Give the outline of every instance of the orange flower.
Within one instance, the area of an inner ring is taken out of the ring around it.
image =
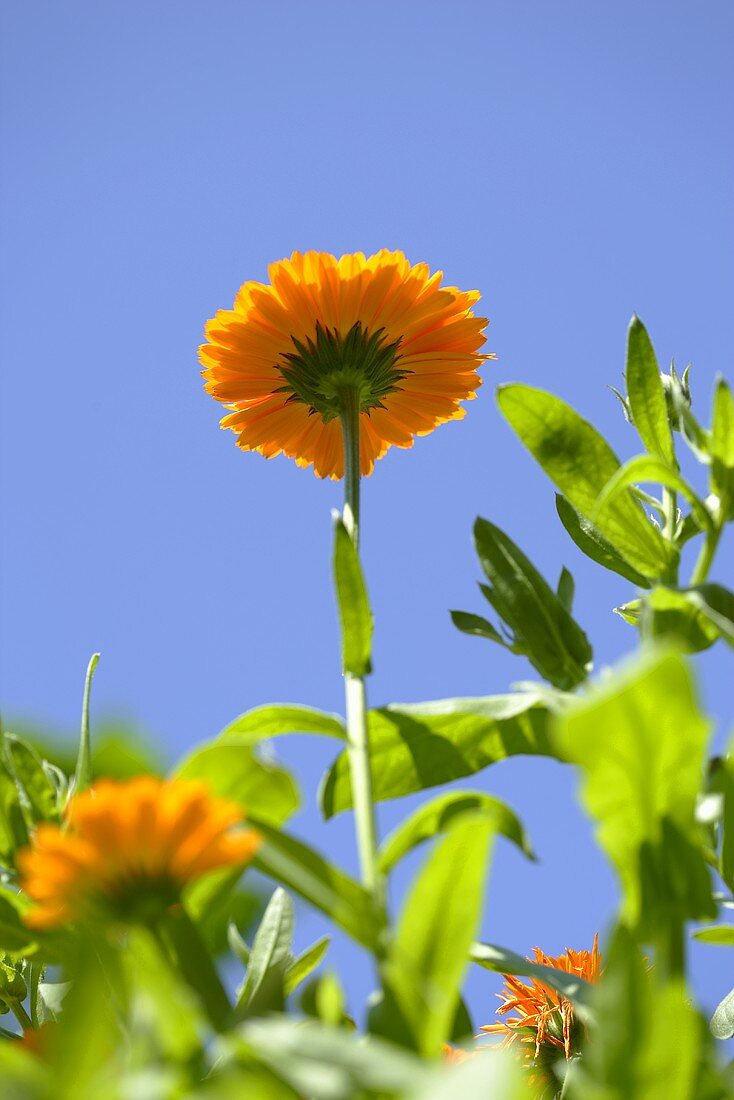
[[[431,276],[427,264],[410,265],[403,252],[383,250],[368,258],[360,252],[338,258],[327,253],[299,252],[269,267],[270,285],[247,281],[240,289],[232,310],[221,310],[206,324],[206,343],[199,349],[207,391],[232,411],[220,424],[236,432],[238,447],[270,457],[284,453],[322,477],[340,478],[344,470],[341,421],[347,392],[358,402],[360,413],[360,467],[366,476],[391,445],[411,447],[415,436],[428,434],[439,424],[465,415],[459,403],[472,397],[480,382],[476,369],[487,356],[479,354],[487,321],[471,312],[480,294],[441,286],[442,272]]]
[[[529,983],[511,975],[504,975],[506,985],[498,995],[502,1002],[497,1015],[504,1017],[501,1021],[481,1028],[481,1032],[505,1035],[502,1046],[510,1046],[517,1042],[521,1043],[523,1056],[529,1061],[534,1062],[545,1054],[553,1055],[559,1050],[563,1050],[567,1061],[577,1052],[574,1031],[575,1021],[572,1003],[552,988],[540,981],[532,978]],[[539,948],[535,947],[533,962],[575,975],[591,983],[597,982],[601,973],[601,956],[598,949],[598,935],[594,936],[592,950],[573,951],[569,949],[559,957],[548,956]]]
[[[203,784],[185,779],[164,780],[147,776],[122,782],[102,781],[70,801],[65,828],[48,824],[38,827],[32,846],[19,855],[23,891],[37,903],[25,919],[30,926],[48,930],[76,920],[117,920],[128,924],[151,921],[180,900],[184,885],[215,869],[248,862],[261,840],[254,830],[232,829],[242,823],[242,811],[234,804],[211,796]]]

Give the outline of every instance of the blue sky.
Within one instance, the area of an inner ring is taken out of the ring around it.
[[[495,383],[515,379],[557,391],[605,431],[624,458],[636,452],[635,440],[606,386],[620,381],[627,321],[635,310],[649,326],[661,363],[693,361],[694,396],[703,415],[716,371],[731,372],[730,316],[734,269],[734,155],[730,126],[734,9],[728,3],[442,2],[322,2],[27,0],[4,6],[2,44],[2,277],[4,530],[1,658],[5,710],[64,731],[76,727],[88,654],[101,650],[93,712],[126,716],[175,754],[216,733],[236,714],[260,703],[291,700],[338,711],[342,707],[336,616],[330,585],[330,510],[341,492],[285,460],[239,454],[200,384],[196,354],[205,318],[230,303],[239,284],[295,248],[346,251],[396,247],[445,271],[450,283],[480,288],[491,323],[488,347],[499,355],[465,421],[446,426],[408,452],[390,451],[364,489],[364,557],[377,621],[375,672],[368,689],[374,703],[500,692],[532,672],[523,661],[452,629],[447,608],[481,609],[470,529],[477,513],[504,527],[551,580],[565,563],[577,575],[577,616],[594,641],[598,668],[631,649],[635,635],[609,610],[630,595],[627,583],[584,561],[556,521],[551,487],[501,419],[492,400]],[[542,860],[534,866],[500,843],[491,877],[484,936],[520,951],[586,946],[613,912],[615,884],[575,803],[575,775],[551,762],[518,759],[486,772],[467,784],[503,796],[523,817]],[[306,807],[294,827],[350,868],[356,864],[347,818],[323,826],[314,805],[316,783],[334,748],[292,738],[277,749],[300,776]],[[732,730],[731,653],[715,649],[700,662],[705,706]],[[331,960],[344,974],[355,1011],[371,985],[369,964],[357,949],[339,939]],[[697,989],[711,1006],[729,989],[717,948],[695,949]],[[478,1023],[493,1013],[494,977],[476,972],[468,985]],[[320,921],[303,910],[298,942],[321,933]],[[716,579],[731,583],[731,540],[722,550]],[[383,829],[395,823],[408,807],[397,803],[379,810]]]

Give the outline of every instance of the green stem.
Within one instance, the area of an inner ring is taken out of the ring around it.
[[[79,793],[89,787],[92,779],[90,726],[90,699],[92,682],[96,668],[100,658],[100,653],[94,653],[91,658],[88,665],[85,681],[83,700],[81,724],[80,742],[75,774],[74,792]]]
[[[210,955],[195,925],[183,907],[179,905],[165,914],[152,929],[156,939],[173,961],[185,980],[198,996],[214,1028],[219,1031],[223,1030],[231,1023],[232,1006]]]
[[[34,1024],[18,999],[14,998],[7,998],[7,1003],[18,1021],[21,1025],[24,1031],[33,1030]]]
[[[383,900],[384,887],[377,860],[378,844],[371,776],[366,691],[364,677],[346,672],[345,679],[346,718],[348,744],[348,755],[355,819],[355,827],[362,879],[365,888],[379,901]],[[345,489],[344,522],[354,544],[358,549],[360,510],[360,412],[358,394],[352,390],[343,394],[341,420],[343,436],[345,468]]]
[[[663,512],[665,523],[664,522],[663,534],[665,538],[671,541],[674,539],[675,533],[677,513],[677,495],[675,491],[663,486],[662,497],[663,495]]]
[[[703,583],[707,578],[714,558],[722,530],[720,526],[716,526],[707,535],[698,557],[691,577],[690,584],[695,585]]]

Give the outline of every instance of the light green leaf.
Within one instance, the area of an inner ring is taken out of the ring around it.
[[[592,523],[578,512],[561,494],[556,494],[555,498],[557,512],[566,531],[581,551],[592,560],[609,570],[615,572],[639,587],[650,588],[650,581],[630,565]]]
[[[373,621],[358,552],[341,518],[337,516],[335,523],[334,572],[342,635],[343,671],[358,676],[363,676],[371,672],[371,652]]]
[[[632,625],[638,625],[646,613],[650,617],[647,626],[651,637],[673,639],[688,653],[700,652],[708,648],[720,638],[734,646],[734,594],[719,585],[709,583],[681,589],[674,589],[663,586],[656,587],[645,600],[634,600],[613,610]]]
[[[711,1019],[710,1025],[712,1034],[717,1038],[721,1040],[726,1040],[734,1037],[734,989],[727,994],[727,995],[718,1005]]]
[[[732,755],[734,745],[730,744],[728,754],[717,771],[716,778],[716,785],[722,796],[721,842],[719,860],[719,871],[723,880],[731,892],[734,890],[734,759]]]
[[[27,799],[28,818],[30,824],[43,821],[55,821],[59,818],[58,790],[45,769],[41,760],[33,748],[18,737],[8,734],[6,738],[6,748],[11,768]]]
[[[330,714],[307,707],[287,704],[274,704],[253,709],[241,715],[226,727],[219,736],[218,740],[224,742],[231,740],[238,744],[251,739],[253,743],[279,735],[298,733],[310,733],[346,740],[346,734],[343,723],[338,715]]]
[[[368,716],[373,795],[376,801],[395,798],[474,774],[491,764],[516,754],[556,755],[549,739],[549,712],[533,694],[450,699],[420,704],[393,706],[371,711]],[[348,759],[343,751],[327,773],[321,792],[322,811],[327,818],[352,806]]]
[[[64,1001],[72,986],[72,982],[39,982],[36,993],[36,1002],[35,1011],[36,1019],[39,1025],[49,1020],[56,1021],[60,1018]]]
[[[249,1015],[260,1015],[267,1011],[283,1011],[285,1002],[284,985],[285,973],[291,957],[291,946],[294,932],[295,912],[292,900],[283,888],[277,888],[272,895],[255,936],[250,953],[245,980],[237,992],[236,1007],[242,1019],[243,1010]]]
[[[623,919],[646,942],[655,942],[664,929],[682,920],[715,916],[708,872],[700,850],[695,808],[704,763],[709,723],[699,710],[690,671],[682,658],[674,653],[652,651],[610,676],[583,699],[574,700],[557,719],[557,740],[560,752],[583,770],[582,800],[596,824],[599,841],[616,868],[623,890]]]
[[[693,938],[702,942],[710,944],[728,946],[734,946],[734,925],[716,925],[697,929],[692,934]]]
[[[722,514],[725,519],[734,519],[734,397],[730,388],[723,378],[718,378],[715,386],[711,446],[711,490],[720,498]]]
[[[471,961],[488,970],[506,975],[515,975],[530,978],[544,984],[574,1003],[580,1017],[587,1023],[592,1017],[589,1006],[591,1000],[592,986],[579,976],[551,967],[536,963],[505,948],[485,943],[474,943],[469,951]]]
[[[299,800],[297,789],[290,775],[282,769],[258,759],[246,739],[238,745],[233,736],[225,742],[211,742],[193,750],[177,767],[174,774],[177,778],[196,779],[205,782],[213,795],[233,801],[249,816],[255,816],[274,824],[281,824],[298,808]]]
[[[317,941],[296,958],[291,961],[286,970],[284,988],[287,996],[291,993],[315,970],[323,959],[331,942],[329,936],[325,936]]]
[[[543,677],[562,689],[573,688],[583,681],[591,664],[592,652],[585,634],[571,616],[559,598],[515,543],[503,532],[489,521],[478,518],[474,528],[475,543],[480,562],[491,585],[481,587],[485,596],[513,633],[513,651],[525,654]]]
[[[319,1020],[325,1025],[340,1026],[347,1022],[345,994],[338,977],[332,973],[326,973],[310,981],[304,989],[300,999],[301,1008],[306,1014]]]
[[[86,789],[92,781],[92,766],[90,724],[90,705],[91,689],[94,676],[100,657],[100,653],[94,653],[90,659],[86,673],[83,696],[80,739],[74,779],[74,789],[78,793]]]
[[[509,384],[499,388],[498,401],[501,411],[523,442],[572,506],[588,520],[592,516],[599,494],[620,467],[619,460],[603,437],[568,405],[549,393],[521,384]],[[650,580],[666,576],[677,559],[675,550],[650,523],[643,509],[629,491],[614,500],[595,524],[601,534],[624,560]]]
[[[254,864],[259,870],[293,890],[316,908],[328,916],[356,940],[372,951],[380,951],[386,920],[384,912],[362,887],[305,844],[262,821],[254,820],[253,824],[263,833],[264,840],[255,857]]]
[[[706,507],[692,488],[679,473],[662,460],[650,455],[640,455],[630,460],[616,471],[601,491],[591,517],[592,521],[600,525],[605,512],[612,508],[621,495],[627,492],[629,487],[640,482],[652,482],[660,484],[680,493],[691,503],[697,521],[701,527],[710,530],[712,526],[712,519]]]
[[[528,1074],[523,1072],[519,1060],[509,1052],[494,1049],[489,1057],[483,1056],[469,1058],[461,1064],[438,1067],[429,1083],[420,1085],[418,1089],[409,1093],[409,1100],[509,1100],[536,1100],[538,1092],[528,1080]]]
[[[385,973],[392,993],[413,1034],[417,1050],[426,1056],[436,1055],[449,1034],[458,1003],[469,951],[480,921],[490,848],[494,833],[493,825],[482,815],[466,815],[432,850],[409,892],[400,916],[394,938],[390,945]]]
[[[627,357],[625,373],[628,400],[634,424],[647,451],[657,456],[670,466],[677,466],[673,439],[662,380],[654,350],[646,329],[636,314],[632,319],[628,330]]]
[[[438,796],[419,808],[399,825],[385,840],[379,852],[379,867],[386,876],[402,858],[419,845],[437,835],[448,831],[459,823],[467,813],[487,818],[497,833],[511,840],[531,859],[535,859],[529,840],[522,824],[513,811],[501,801],[483,792],[454,791]]]

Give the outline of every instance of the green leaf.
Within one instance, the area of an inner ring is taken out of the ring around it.
[[[537,1090],[528,1080],[529,1075],[521,1067],[520,1060],[508,1052],[493,1049],[490,1057],[483,1056],[472,1057],[457,1065],[445,1065],[437,1068],[428,1084],[423,1083],[408,1095],[407,1100],[471,1100],[534,1100],[540,1095]]]
[[[380,951],[386,920],[384,912],[361,886],[303,843],[262,821],[254,820],[254,824],[264,836],[264,840],[255,857],[254,864],[258,869],[293,890],[316,908],[327,915],[357,941],[372,951]]]
[[[368,720],[373,796],[376,801],[388,800],[475,774],[492,763],[519,754],[554,756],[555,752],[549,738],[549,713],[547,707],[538,704],[536,695],[519,693],[514,695],[450,699],[427,703],[388,707],[368,712]],[[326,819],[352,806],[348,756],[343,752],[337,758],[325,778],[320,795],[322,810]]]
[[[231,740],[238,744],[250,740],[254,743],[264,739],[286,734],[301,733],[317,734],[346,740],[346,734],[342,720],[338,716],[307,707],[287,704],[275,704],[255,708],[241,715],[226,727],[219,736],[218,741],[226,742]]]
[[[599,494],[620,467],[619,460],[602,436],[569,406],[552,394],[520,384],[511,384],[499,387],[498,400],[501,411],[523,442],[573,507],[588,519],[592,516]],[[630,492],[625,492],[609,505],[596,524],[602,536],[627,563],[650,580],[666,576],[677,559],[675,550],[650,523],[643,509]]]
[[[379,853],[379,868],[386,876],[402,858],[422,843],[456,826],[467,813],[486,818],[497,832],[512,841],[531,859],[535,859],[529,840],[521,822],[512,810],[498,799],[482,792],[454,791],[438,796],[420,807],[397,827],[384,842]]]
[[[391,990],[412,1031],[417,1049],[425,1056],[436,1055],[450,1032],[460,996],[460,990],[470,947],[480,922],[490,848],[494,833],[493,825],[482,815],[466,815],[433,849],[411,888],[403,907],[389,951],[386,972]]]
[[[57,1022],[62,1014],[63,1003],[71,988],[72,982],[39,982],[36,993],[36,999],[35,1014],[38,1026],[49,1020]]]
[[[90,725],[90,703],[91,689],[94,676],[100,657],[100,653],[94,653],[90,659],[86,673],[83,698],[80,739],[74,779],[74,789],[78,793],[88,788],[92,780],[92,771]]]
[[[508,643],[489,621],[478,615],[452,609],[450,613],[454,625],[463,633],[468,635],[484,637],[497,643],[506,648],[513,648]]]
[[[323,959],[331,941],[328,935],[318,940],[296,958],[291,960],[286,970],[284,986],[286,996],[291,993],[316,969]]]
[[[409,1053],[373,1037],[363,1038],[343,1028],[329,1027],[317,1021],[302,1022],[281,1017],[248,1021],[238,1032],[237,1041],[244,1041],[255,1056],[269,1065],[301,1095],[316,1100],[350,1100],[364,1096],[399,1096],[414,1088],[420,1088],[430,1079],[431,1069]]]
[[[692,933],[693,938],[702,942],[710,944],[728,946],[734,946],[734,925],[717,925],[698,929]]]
[[[9,952],[20,952],[30,946],[33,942],[33,934],[24,924],[22,914],[27,905],[22,896],[13,891],[8,887],[0,886],[0,951]]]
[[[697,919],[715,916],[708,871],[700,850],[695,808],[704,762],[709,724],[698,708],[692,677],[683,659],[675,653],[650,651],[588,692],[586,698],[573,701],[558,718],[557,737],[560,751],[583,771],[582,800],[597,826],[598,841],[615,866],[623,889],[623,919],[645,942],[656,942],[664,930],[685,919]]]
[[[485,969],[505,975],[513,975],[527,977],[542,983],[574,1003],[580,1018],[587,1022],[593,1017],[589,1008],[593,986],[581,977],[555,968],[536,963],[505,948],[490,944],[477,942],[473,944],[470,950],[470,960]]]
[[[734,397],[730,388],[723,378],[718,378],[715,387],[711,447],[711,490],[720,498],[723,519],[734,519]]]
[[[342,635],[343,671],[358,676],[363,676],[371,672],[371,651],[373,622],[358,552],[341,518],[337,516],[335,523],[334,572]]]
[[[175,777],[204,781],[215,796],[233,801],[249,816],[255,816],[274,824],[282,824],[299,806],[299,797],[294,782],[287,772],[270,764],[258,760],[246,738],[238,745],[232,736],[225,743],[211,742],[195,749],[174,770]]]
[[[15,867],[15,853],[28,844],[28,831],[16,781],[5,763],[0,758],[0,863],[7,867]],[[3,735],[3,748],[6,740]]]
[[[349,1025],[346,1013],[345,995],[338,977],[330,972],[313,979],[304,989],[300,1001],[302,1010],[308,1015],[320,1020],[323,1024],[333,1026],[343,1026],[346,1022],[352,1031],[354,1024]]]
[[[722,796],[721,844],[719,862],[719,871],[724,882],[730,891],[734,891],[734,760],[731,755],[734,745],[729,745],[729,754],[722,762],[716,773],[715,783]]]
[[[613,610],[631,624],[638,625],[646,613],[649,618],[646,628],[651,637],[673,639],[689,654],[706,650],[720,638],[734,646],[734,595],[722,586],[713,584],[703,584],[682,589],[672,589],[665,586],[656,587],[646,600],[635,600]]]
[[[691,504],[698,523],[702,529],[712,530],[712,519],[706,507],[692,488],[678,472],[660,459],[649,455],[641,455],[633,458],[617,470],[601,491],[591,517],[593,521],[601,526],[602,517],[631,486],[641,482],[652,482],[660,484],[682,494]]]
[[[562,524],[573,541],[583,553],[598,564],[630,581],[639,587],[650,588],[650,581],[630,565],[615,549],[612,545],[590,521],[579,513],[561,494],[556,494],[556,509]]]
[[[7,734],[6,739],[6,749],[12,770],[27,799],[29,824],[44,821],[57,821],[59,816],[58,792],[48,773],[44,768],[41,760],[35,751],[29,744],[13,735]]]
[[[561,571],[556,590],[558,598],[565,610],[571,616],[575,592],[575,580],[569,570],[564,566]]]
[[[237,993],[236,1006],[241,1019],[244,1015],[260,1015],[269,1011],[282,1011],[285,1006],[284,982],[286,970],[291,958],[291,946],[294,932],[295,912],[292,900],[283,888],[277,888],[272,895],[255,936],[250,953],[245,980]]]
[[[625,374],[628,401],[634,424],[647,451],[651,454],[656,455],[670,466],[677,466],[673,437],[668,415],[667,404],[660,372],[653,347],[645,327],[635,314],[628,329],[627,355]]]
[[[587,637],[570,615],[559,598],[523,553],[504,532],[486,520],[478,518],[474,528],[475,542],[481,565],[491,584],[481,589],[514,635],[514,650],[525,654],[543,677],[561,689],[569,689],[584,681],[591,663],[592,653]]]

